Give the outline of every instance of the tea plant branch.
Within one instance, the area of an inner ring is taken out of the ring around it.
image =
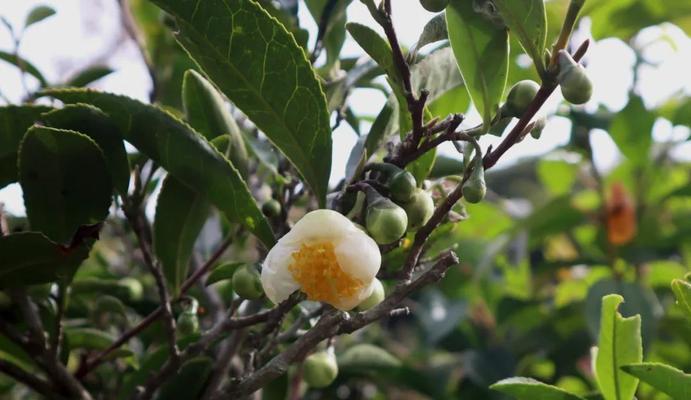
[[[85,400],[91,400],[92,398],[88,392],[67,370],[65,366],[53,357],[47,345],[45,331],[38,313],[25,291],[21,290],[15,290],[11,294],[19,309],[22,314],[29,329],[29,337],[24,348],[38,361],[37,363],[48,375],[55,385],[59,386],[69,393],[70,397]]]
[[[551,79],[543,80],[538,92],[528,108],[511,131],[497,147],[492,151],[485,155],[483,162],[484,169],[489,169],[493,167],[505,152],[522,139],[526,128],[531,120],[558,86],[556,80]],[[590,41],[586,40],[580,46],[574,54],[573,58],[576,62],[580,61],[587,51]]]
[[[51,350],[53,359],[57,362],[59,362],[60,351],[62,344],[64,333],[64,325],[63,320],[67,301],[68,291],[68,286],[63,283],[59,283],[57,297],[56,299],[57,309],[55,320],[54,334],[51,338],[50,350]]]
[[[140,333],[159,318],[162,314],[163,310],[161,305],[135,326],[123,334],[108,347],[86,362],[83,365],[76,373],[77,378],[82,378],[103,362],[111,353],[120,347],[132,338]],[[181,286],[179,297],[185,295],[190,288],[204,275],[214,266],[233,241],[228,238],[215,250],[211,257],[186,280]]]
[[[391,294],[381,303],[370,310],[353,315],[332,309],[320,318],[319,322],[285,350],[278,354],[265,365],[244,379],[238,384],[226,389],[225,394],[227,398],[240,398],[255,392],[269,382],[285,373],[292,363],[303,358],[322,341],[343,333],[351,333],[377,320],[389,315],[392,310],[397,309],[399,304],[414,291],[432,282],[439,280],[451,266],[458,263],[458,258],[451,250],[444,255],[430,269],[424,272],[415,280],[399,283]]]
[[[123,210],[137,239],[146,265],[154,277],[156,284],[161,304],[162,312],[169,350],[171,358],[176,359],[179,357],[180,351],[177,345],[176,324],[172,309],[171,300],[160,264],[154,257],[152,252],[150,238],[145,231],[144,217],[139,204],[126,201],[123,205]]]
[[[66,398],[56,393],[56,388],[46,381],[5,360],[0,359],[0,372],[22,383],[31,389],[47,398],[51,398],[61,400]]]

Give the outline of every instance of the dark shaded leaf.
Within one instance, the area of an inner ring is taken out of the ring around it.
[[[27,129],[39,119],[40,115],[51,110],[51,107],[26,105],[24,106],[12,106],[0,107],[0,188],[17,181],[18,177],[17,166],[18,161],[17,158],[20,143],[25,134]]]
[[[114,72],[114,70],[107,66],[96,65],[88,68],[80,72],[65,83],[65,86],[70,87],[83,87],[88,85]]]

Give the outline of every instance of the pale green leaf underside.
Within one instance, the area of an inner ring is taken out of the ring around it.
[[[617,311],[619,306],[624,300],[620,295],[612,294],[603,297],[600,330],[597,356],[595,362],[595,370],[596,379],[602,395],[607,400],[628,400],[633,398],[638,384],[638,379],[625,373],[620,369],[623,365],[642,362],[642,347],[640,330],[641,320],[639,315],[625,318]]]
[[[508,31],[504,28],[498,26],[473,10],[472,1],[452,0],[446,10],[447,25],[450,43],[467,89],[472,100],[483,119],[483,123],[488,127],[491,120],[498,109],[507,81],[509,48]]]
[[[179,41],[206,74],[232,102],[246,114],[288,158],[302,175],[315,193],[321,204],[324,205],[331,165],[331,134],[325,96],[310,64],[290,33],[255,2],[246,0],[153,0],[156,4],[176,18],[180,30],[177,36]]]
[[[512,377],[500,381],[490,386],[490,388],[507,394],[512,396],[518,400],[531,400],[535,399],[546,400],[583,400],[581,397],[554,386],[543,383],[534,379],[522,377]]]
[[[547,20],[544,3],[544,0],[494,0],[494,3],[507,26],[509,27],[511,34],[515,36],[528,54],[533,60],[540,72],[544,71],[543,53],[546,45],[547,29]]]
[[[111,117],[118,126],[124,138],[182,182],[197,191],[206,195],[208,199],[232,221],[240,223],[252,232],[268,247],[276,241],[270,227],[250,193],[248,187],[232,164],[203,137],[186,124],[161,109],[123,96],[83,89],[52,89],[43,93],[67,103],[86,103],[95,105]]]
[[[668,365],[657,363],[641,363],[623,366],[622,369],[629,374],[637,377],[642,381],[667,394],[675,400],[691,399],[691,374],[686,374],[682,371]]]

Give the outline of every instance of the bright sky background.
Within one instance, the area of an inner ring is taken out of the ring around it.
[[[39,4],[50,5],[58,11],[56,15],[30,28],[25,35],[19,53],[38,67],[50,83],[92,64],[107,64],[117,71],[92,86],[107,91],[124,94],[145,101],[150,85],[147,73],[134,46],[123,40],[119,27],[117,0],[0,0],[0,15],[6,18],[16,27],[21,27],[28,10]],[[636,39],[635,46],[645,47],[644,56],[651,64],[640,67],[640,83],[634,90],[641,95],[648,106],[657,106],[676,93],[691,94],[691,40],[684,32],[670,24],[647,29]],[[585,107],[590,110],[596,109],[600,104],[616,112],[626,105],[633,79],[631,69],[634,62],[634,52],[624,43],[613,38],[592,44],[588,56],[588,70],[594,85],[594,97]],[[528,138],[508,152],[499,164],[506,165],[522,157],[539,155],[568,142],[570,130],[570,120],[552,116],[539,142]],[[408,47],[415,42],[423,27],[432,14],[427,12],[414,0],[399,0],[394,2],[394,23],[402,43]],[[346,160],[358,137],[346,124],[342,124],[334,133],[332,184],[344,176]],[[591,136],[597,165],[604,170],[612,168],[621,156],[613,142],[605,132],[594,132]],[[376,115],[385,101],[384,97],[379,91],[362,89],[351,94],[350,103],[357,115]],[[19,102],[24,93],[17,69],[0,61],[0,91],[13,102]],[[0,201],[5,203],[6,210],[15,215],[25,214],[20,190],[16,183],[0,191]],[[679,127],[673,128],[669,122],[661,120],[655,126],[653,136],[656,141],[681,140],[689,136],[688,129]],[[348,20],[376,27],[365,7],[357,0],[348,8]],[[347,56],[358,56],[364,54],[358,45],[349,37],[342,53]],[[0,24],[0,50],[11,51],[12,44],[9,32]],[[304,26],[314,34],[317,28],[305,8],[301,7],[300,16]],[[560,95],[554,94],[544,109],[548,116],[557,109],[561,101]],[[691,144],[677,147],[675,154],[680,157],[691,160]],[[585,40],[588,26],[586,18],[576,39]],[[481,142],[484,147],[499,142],[496,137],[484,137]],[[467,115],[467,125],[478,123],[478,115]],[[29,86],[37,84],[28,77]],[[451,148],[443,148],[444,152],[452,152]]]

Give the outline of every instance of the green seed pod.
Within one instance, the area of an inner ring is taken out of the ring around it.
[[[303,377],[305,381],[310,387],[317,388],[323,388],[329,386],[336,378],[338,374],[338,367],[335,356],[332,351],[320,351],[313,354],[306,358],[303,365]]]
[[[428,11],[433,12],[440,12],[444,10],[447,6],[449,2],[449,0],[420,0],[420,5]]]
[[[260,273],[252,266],[246,265],[236,270],[232,277],[233,291],[241,297],[245,299],[259,299],[263,294],[263,290],[260,279]]]
[[[408,230],[416,230],[428,222],[434,212],[434,203],[430,194],[421,189],[417,189],[409,202],[402,204],[408,218]]]
[[[539,139],[546,125],[546,118],[544,117],[540,117],[540,118],[536,120],[534,125],[530,132],[531,136],[535,139]]]
[[[567,51],[559,50],[559,64],[560,70],[558,79],[564,99],[569,102],[576,105],[583,104],[589,101],[592,95],[592,84],[586,72],[584,67],[577,63]]]
[[[199,321],[196,313],[193,313],[188,311],[184,311],[178,316],[176,325],[178,334],[183,337],[198,333],[199,331]]]
[[[389,244],[401,238],[404,234],[407,228],[408,220],[406,212],[400,207],[390,200],[379,195],[374,201],[371,201],[367,209],[366,220],[366,227],[372,238],[379,244]]]
[[[372,308],[380,303],[384,300],[385,296],[385,290],[381,281],[375,278],[372,284],[373,288],[372,292],[368,298],[367,298],[358,305],[358,310],[365,311]]]
[[[514,117],[519,118],[524,114],[535,97],[540,88],[539,84],[531,80],[522,80],[517,83],[511,88],[507,97],[506,108],[507,115]]]
[[[392,175],[388,183],[388,185],[392,199],[399,204],[409,201],[413,195],[417,187],[417,183],[413,175],[409,172],[401,169],[400,171]]]
[[[476,165],[469,179],[465,184],[462,190],[464,196],[466,200],[470,203],[479,203],[484,197],[486,193],[486,185],[484,177],[484,168],[480,165]]]
[[[274,199],[270,199],[262,205],[262,211],[264,215],[270,218],[276,217],[276,216],[280,215],[281,211],[281,205],[278,201]]]

